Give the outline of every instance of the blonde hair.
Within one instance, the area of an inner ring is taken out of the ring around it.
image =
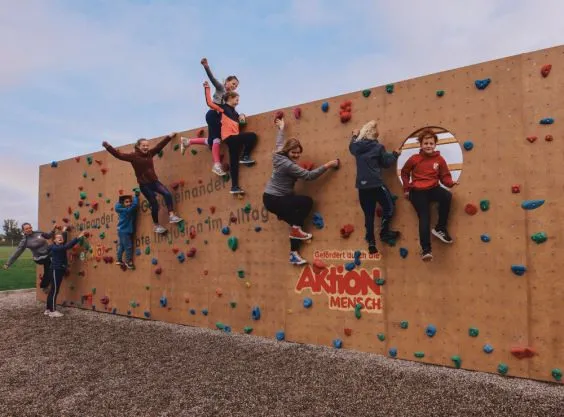
[[[379,134],[377,122],[374,120],[372,120],[368,122],[360,129],[360,132],[356,140],[368,139],[369,140],[375,140],[378,138]]]

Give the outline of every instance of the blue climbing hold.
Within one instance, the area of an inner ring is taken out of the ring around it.
[[[469,151],[473,149],[474,145],[472,141],[465,141],[463,144],[464,149],[467,151]]]
[[[252,310],[251,315],[252,319],[256,321],[260,319],[261,315],[260,308],[257,306],[256,306],[252,308]]]
[[[158,260],[156,258],[152,258],[152,259],[151,261],[152,265],[156,265],[158,264]]]
[[[334,339],[332,342],[334,348],[338,349],[342,348],[342,340],[340,339]]]
[[[356,250],[354,253],[354,259],[360,259],[361,255],[361,251],[360,250]]]
[[[163,295],[160,299],[160,303],[161,307],[166,307],[167,305],[167,298],[164,296]]]
[[[201,311],[204,316],[207,316],[208,314],[208,310],[206,309],[204,309]]]
[[[194,309],[190,309],[189,312],[191,315],[196,315],[196,310]]]
[[[431,324],[427,326],[425,332],[428,337],[432,337],[436,334],[437,330],[435,326]]]
[[[389,356],[393,358],[397,357],[397,348],[393,347],[391,348],[390,348],[388,352]]]
[[[202,209],[198,207],[197,210],[198,214],[201,214],[202,213]]]
[[[345,268],[347,271],[351,271],[355,268],[355,264],[354,262],[350,262],[345,264]]]
[[[150,318],[151,315],[149,311],[144,311],[144,317],[149,318]]]
[[[492,353],[494,350],[493,346],[492,346],[489,344],[485,344],[483,347],[483,351],[488,354]]]
[[[491,240],[490,236],[487,234],[482,234],[480,237],[482,242],[487,243],[489,243]]]
[[[539,121],[540,124],[545,125],[553,124],[554,123],[554,119],[552,118],[544,118]]]
[[[399,249],[400,256],[405,259],[408,255],[408,249],[403,247]]]
[[[316,212],[313,214],[312,221],[313,224],[316,228],[321,229],[324,227],[324,223],[323,218],[319,212]]]
[[[526,271],[526,267],[523,265],[512,265],[511,268],[512,272],[516,275],[521,276],[523,276]]]
[[[256,226],[254,230],[256,231],[254,232],[258,232],[257,233],[261,231],[262,229],[260,226]]]
[[[223,329],[225,331],[223,332],[230,333],[231,333],[232,330],[230,326],[226,325],[225,325]]]
[[[113,308],[111,312],[111,313],[115,315],[117,312],[117,308]]]
[[[306,308],[310,308],[312,306],[313,302],[311,298],[307,297],[303,299],[303,306]]]
[[[141,254],[141,249],[139,248],[137,248],[135,252],[136,257],[137,256],[140,256]]]
[[[229,235],[230,233],[230,228],[227,226],[226,226],[222,228],[221,232],[225,235]]]
[[[276,332],[275,336],[278,341],[282,341],[285,340],[285,332],[283,331],[280,331]]]
[[[360,258],[355,258],[354,263],[355,266],[360,266],[361,264]]]
[[[127,312],[128,317],[129,316],[131,315],[131,311],[129,309]]]
[[[52,161],[51,163],[51,167],[53,168],[57,168],[58,166],[58,162],[56,161]]]
[[[491,83],[491,79],[489,78],[485,78],[487,79],[477,80],[475,81],[475,85],[479,90],[483,90],[484,89]]]
[[[329,103],[327,102],[323,102],[321,106],[322,111],[324,112],[328,112],[329,108]]]
[[[532,210],[538,208],[544,204],[545,200],[526,200],[522,202],[521,207],[526,210]]]
[[[180,263],[181,263],[185,262],[186,258],[184,253],[183,252],[179,252],[181,253],[178,253],[176,257]]]

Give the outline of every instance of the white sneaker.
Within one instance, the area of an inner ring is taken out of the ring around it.
[[[181,153],[183,156],[185,152],[188,147],[190,146],[189,139],[184,137],[181,137],[181,144],[180,151],[181,149]]]
[[[58,311],[53,311],[55,312],[50,312],[49,317],[56,318],[65,316],[60,312]]]
[[[160,234],[162,234],[167,233],[167,229],[160,225],[156,225],[155,227],[154,225],[154,232]]]
[[[50,315],[51,311],[47,309],[46,309],[43,314],[47,316]]]
[[[224,172],[220,163],[215,163],[212,168],[212,173],[213,173],[219,176],[225,176],[226,174],[225,170]]]
[[[182,219],[176,215],[170,215],[169,218],[169,223],[178,223],[184,220]]]
[[[307,261],[300,256],[297,252],[293,251],[291,252],[290,253],[290,258],[289,260],[291,264],[296,265],[302,265],[307,263]]]

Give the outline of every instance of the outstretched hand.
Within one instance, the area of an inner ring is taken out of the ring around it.
[[[209,88],[209,84],[208,81],[204,81],[203,85],[205,89],[206,88]]]
[[[276,126],[280,129],[278,130],[284,130],[285,124],[284,120],[282,119],[276,119],[275,122]]]
[[[206,59],[205,57],[201,59],[201,65],[205,66],[204,67],[208,66],[208,64],[207,57]]]
[[[103,141],[102,144],[103,147],[106,148],[110,145],[109,144],[107,141]]]
[[[2,268],[5,270],[8,270],[9,266],[6,264],[4,264]]]
[[[328,168],[338,168],[340,164],[339,158],[334,160],[330,161],[325,164],[325,167]]]

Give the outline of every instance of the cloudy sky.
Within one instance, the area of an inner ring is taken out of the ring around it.
[[[205,109],[201,94],[204,75],[199,60],[206,55],[218,76],[234,73],[239,75],[245,113],[252,114],[418,76],[564,43],[564,3],[556,0],[537,2],[530,0],[401,0],[282,0],[270,2],[251,0],[18,0],[5,0],[0,9],[0,32],[2,59],[0,66],[0,219],[11,217],[20,222],[37,220],[38,165],[98,150],[103,139],[120,146],[142,136],[150,137],[203,125]]]

